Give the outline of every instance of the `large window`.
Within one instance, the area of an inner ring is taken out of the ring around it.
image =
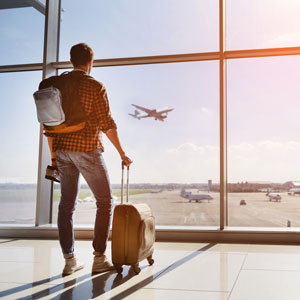
[[[227,50],[261,49],[262,48],[295,47],[300,45],[300,34],[299,36],[300,21],[299,17],[300,11],[300,2],[297,0],[255,0],[248,1],[232,0],[226,0],[227,28]]]
[[[42,76],[41,72],[20,72],[14,73],[0,74],[0,84],[2,109],[0,111],[0,137],[1,141],[0,150],[0,223],[19,223],[34,224],[36,200],[37,165],[38,161],[39,133],[39,123],[37,122],[36,111],[32,94],[37,88],[39,82]]]
[[[134,162],[130,170],[130,200],[136,202],[148,202],[153,209],[157,225],[172,226],[197,226],[244,227],[284,228],[300,226],[300,179],[298,170],[300,146],[298,112],[300,88],[297,80],[300,63],[299,0],[253,0],[249,1],[229,0],[164,0],[144,1],[136,0],[96,1],[49,0],[45,10],[45,1],[5,1],[0,4],[0,84],[3,107],[1,111],[0,182],[0,223],[33,223],[37,206],[38,225],[56,221],[60,192],[59,185],[54,185],[52,216],[49,182],[43,179],[45,166],[50,162],[46,139],[41,144],[38,167],[39,130],[32,95],[42,77],[41,70],[47,76],[62,68],[70,68],[69,52],[72,45],[85,41],[94,49],[96,62],[91,75],[106,85],[112,113],[117,125],[122,144]],[[95,199],[82,178],[74,225],[93,227],[96,209]],[[104,135],[105,157],[112,184],[115,204],[120,202],[120,157]],[[132,104],[152,109],[168,107],[173,109],[163,122],[152,118],[139,119],[137,109]],[[35,205],[37,176],[38,180],[38,206]],[[44,13],[49,13],[46,26],[44,26]],[[19,9],[4,9],[11,5]],[[59,62],[54,61],[59,53]]]
[[[299,113],[300,106],[299,102],[300,88],[298,83],[300,62],[300,57],[289,56],[285,57],[235,60],[228,61],[228,143],[229,197],[229,226],[288,227],[300,227],[300,206],[299,195],[300,189],[298,188],[300,159],[299,155],[300,145],[299,130],[300,126]],[[242,200],[246,200],[246,205],[241,205]]]
[[[219,155],[218,62],[194,62],[186,63],[137,66],[106,68],[93,68],[92,75],[104,83],[107,89],[112,113],[117,124],[120,138],[125,149],[134,162],[130,171],[130,200],[136,202],[147,202],[153,208],[157,225],[180,225],[217,226],[219,222]],[[116,204],[120,199],[121,162],[117,152],[106,138],[104,155],[113,185]],[[86,187],[82,186],[75,217],[77,223],[94,223],[95,207],[95,201]],[[132,104],[151,109],[169,107],[173,109],[163,121],[147,118],[140,120],[129,115],[134,113],[136,109]],[[192,193],[194,200],[185,195],[183,191]],[[54,201],[56,208],[58,202]]]
[[[96,0],[82,1],[62,0],[62,6],[64,10],[61,31],[61,37],[60,60],[68,60],[71,46],[80,42],[87,42],[94,50],[97,58],[127,57],[186,53],[199,52],[218,51],[218,26],[219,22],[218,15],[218,0],[188,0],[183,2],[179,0],[154,0],[150,2],[142,0],[136,0],[124,1],[120,0],[108,1],[100,1]]]
[[[43,48],[44,26],[45,21],[42,13],[32,7],[23,7],[25,8],[11,9],[0,9],[0,38],[1,42],[0,49],[0,65],[7,65],[31,63],[35,63],[42,62],[43,56]],[[43,0],[40,5],[43,6]],[[27,1],[23,1],[25,6],[26,2]]]

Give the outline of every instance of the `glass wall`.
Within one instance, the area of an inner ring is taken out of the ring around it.
[[[227,45],[227,50],[237,50],[254,49],[267,48],[290,47],[295,47],[300,45],[300,34],[299,36],[300,21],[299,17],[300,11],[300,1],[296,0],[253,0],[249,1],[231,0],[226,0]]]
[[[42,71],[29,72],[0,73],[1,108],[0,113],[0,137],[1,141],[0,148],[0,224],[35,224],[38,161],[39,143],[39,124],[37,120],[36,111],[32,94],[37,89],[42,77]],[[43,63],[44,26],[45,20],[43,13],[30,5],[34,5],[42,10],[45,8],[45,0],[35,4],[24,1],[19,3],[12,3],[11,6],[20,5],[25,7],[0,9],[0,65],[13,65],[18,64]],[[9,0],[7,2],[5,7],[9,6]]]
[[[268,58],[232,60],[228,62],[228,163],[229,187],[229,226],[271,227],[300,227],[300,201],[299,197],[300,189],[299,181],[300,177],[299,169],[300,163],[300,138],[299,133],[300,123],[299,114],[300,106],[299,97],[300,93],[299,78],[300,56],[288,56]]]
[[[130,201],[147,202],[153,208],[157,225],[218,226],[220,213],[219,108],[219,60],[214,61],[154,64],[120,67],[93,68],[92,75],[107,87],[112,113],[117,124],[120,137],[126,151],[134,161],[130,173]],[[262,227],[300,227],[300,209],[298,202],[300,191],[300,180],[297,167],[300,162],[298,156],[300,141],[298,136],[297,97],[299,93],[297,67],[300,63],[299,56],[276,57],[227,60],[227,67],[228,119],[228,184],[229,226]],[[152,1],[150,6],[146,1],[131,0],[124,3],[120,1],[80,1],[62,0],[62,20],[60,30],[60,61],[69,60],[69,51],[72,45],[81,42],[87,42],[95,51],[95,59],[214,52],[219,52],[219,0],[189,0],[184,2],[177,0]],[[42,76],[41,72],[0,73],[1,98],[3,105],[1,112],[1,138],[0,155],[4,158],[0,162],[0,223],[34,223],[35,209],[39,130],[32,94],[36,89]],[[243,2],[236,0],[226,0],[226,50],[239,50],[299,46],[299,20],[300,4],[296,0],[278,1],[268,0]],[[42,63],[44,33],[44,15],[32,6],[16,9],[0,9],[0,65]],[[95,215],[95,200],[83,179],[75,217],[75,224],[79,226],[83,224],[93,225]],[[120,202],[120,159],[115,149],[104,136],[105,151],[104,155],[109,171],[113,188],[115,204]],[[173,109],[163,121],[147,118],[139,120],[136,116],[141,112],[131,104],[154,109],[169,107]],[[53,222],[56,222],[58,201],[60,197],[59,185],[55,185],[54,196]]]
[[[45,19],[42,13],[32,7],[23,7],[25,8],[11,9],[0,9],[0,39],[1,43],[0,50],[0,65],[6,65],[34,63],[38,63],[42,62],[43,58],[44,28]]]
[[[7,73],[0,74],[0,84],[2,109],[0,111],[0,158],[0,223],[34,224],[35,217],[36,197],[36,190],[38,159],[39,137],[39,125],[36,114],[36,110],[32,94],[37,88],[43,74],[39,71],[37,72],[29,72]]]
[[[219,0],[187,0],[183,2],[179,0],[152,0],[151,2],[138,0],[122,1],[123,0],[105,1],[92,0],[88,1],[79,1],[63,0],[61,5],[64,10],[61,32],[60,60],[69,60],[69,51],[72,45],[82,42],[86,42],[94,49],[97,59],[105,58],[145,56],[199,52],[218,51],[219,45],[218,31],[219,17],[218,10]]]
[[[179,225],[218,226],[219,222],[219,113],[218,62],[193,62],[183,63],[105,68],[94,68],[91,75],[105,84],[108,93],[112,114],[118,126],[118,131],[124,148],[133,161],[130,171],[130,200],[136,202],[146,202],[152,207],[156,220],[156,225]],[[105,137],[105,150],[104,155],[110,175],[115,197],[115,203],[120,202],[121,162],[118,153]],[[86,186],[82,186],[75,215],[75,224],[93,224],[96,205],[92,195]],[[168,107],[173,109],[162,122],[153,118],[138,119],[128,114],[133,114],[136,109],[132,104],[151,109],[159,109]],[[57,201],[54,201],[54,222],[56,222]],[[55,191],[55,200],[60,198]]]

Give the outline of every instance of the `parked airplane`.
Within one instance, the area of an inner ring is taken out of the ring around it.
[[[282,198],[280,194],[276,193],[269,193],[268,198],[269,196],[269,201],[276,200],[276,202],[281,201]]]
[[[168,113],[174,110],[173,108],[152,109],[150,109],[133,104],[131,105],[135,107],[140,110],[141,110],[146,113],[141,113],[137,110],[134,111],[134,114],[130,114],[129,112],[129,115],[140,120],[141,118],[154,117],[156,121],[157,120],[164,121],[165,118],[167,118]]]
[[[299,194],[300,194],[300,188],[292,188],[289,190],[289,194],[294,194],[292,195]]]
[[[207,194],[190,194],[188,197],[189,202],[195,201],[196,202],[201,202],[203,200],[208,200],[208,202],[214,198],[211,195]]]
[[[186,192],[185,189],[182,189],[180,195],[185,198],[189,200],[189,202],[195,201],[196,202],[201,202],[203,200],[208,200],[208,203],[211,200],[213,200],[213,197],[211,195],[207,194],[192,194],[192,192]]]

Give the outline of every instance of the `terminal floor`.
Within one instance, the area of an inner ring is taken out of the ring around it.
[[[57,240],[0,239],[0,299],[134,299],[159,299],[166,300],[170,299],[236,300],[284,300],[300,299],[300,246],[251,245],[237,244],[170,243],[156,243],[154,256],[155,262],[153,266],[149,266],[145,260],[141,264],[141,273],[136,276],[130,267],[125,267],[121,276],[113,271],[95,275],[91,275],[92,255],[91,241],[76,241],[76,248],[77,257],[86,264],[84,269],[66,277],[62,277],[61,273],[64,262]],[[109,258],[112,253],[108,252]]]

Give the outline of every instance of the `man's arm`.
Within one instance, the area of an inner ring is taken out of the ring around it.
[[[47,136],[48,143],[51,155],[52,165],[53,167],[57,166],[56,161],[56,152],[54,152],[52,151],[53,139],[55,138]]]
[[[132,160],[128,157],[126,155],[124,151],[121,146],[117,131],[116,129],[112,128],[105,132],[106,135],[110,141],[112,143],[119,153],[122,160],[126,166],[129,166],[132,162]]]

